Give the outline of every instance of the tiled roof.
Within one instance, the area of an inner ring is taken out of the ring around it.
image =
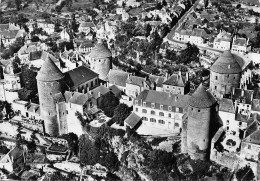
[[[126,81],[128,77],[131,74],[127,72],[125,72],[120,70],[110,69],[109,74],[108,72],[107,78],[106,78],[109,83],[124,87],[126,87]]]
[[[232,47],[233,45],[242,46],[247,46],[247,42],[246,38],[237,38],[233,40],[233,42]]]
[[[89,98],[87,94],[80,93],[78,92],[74,92],[73,96],[69,99],[69,102],[75,104],[79,105],[83,105],[87,102]]]
[[[65,99],[61,92],[56,94],[55,93],[54,99],[56,103],[63,102],[65,102]]]
[[[163,82],[166,81],[166,77],[162,76],[151,75],[150,73],[149,77],[150,81],[155,84],[156,84],[157,87],[162,87]]]
[[[126,82],[126,83],[136,85],[142,87],[143,87],[145,82],[146,82],[146,78],[135,76],[130,75],[127,79]]]
[[[251,110],[254,111],[259,111],[260,113],[260,99],[253,99],[252,104]]]
[[[65,91],[64,94],[65,101],[68,102],[71,97],[73,96],[73,92],[67,91]]]
[[[125,120],[124,122],[132,129],[133,128],[140,122],[141,118],[141,116],[140,118],[137,114],[136,115],[133,111]]]
[[[19,31],[20,30],[6,30],[8,31],[4,31],[0,32],[0,34],[4,40],[6,38],[9,39],[15,39]]]
[[[200,85],[192,95],[190,100],[189,103],[190,106],[198,108],[208,108],[210,107],[217,102],[217,101],[213,95],[208,91],[206,89],[201,83]]]
[[[243,140],[243,141],[251,143],[260,145],[260,130],[257,130],[255,131],[250,135]]]
[[[110,50],[105,46],[101,40],[99,40],[95,46],[91,51],[89,55],[89,57],[98,59],[99,58],[108,58],[112,56],[112,54]]]
[[[137,102],[139,103],[137,104],[142,106],[142,102],[146,102],[146,107],[151,107],[151,103],[154,103],[156,109],[160,109],[160,105],[163,105],[163,110],[168,110],[168,106],[172,106],[172,111],[175,111],[175,107],[182,108],[180,111],[181,113],[183,110],[183,108],[187,106],[190,98],[190,95],[181,95],[173,94],[165,92],[161,92],[153,90],[144,90],[139,94],[135,100],[139,101]]]
[[[59,80],[63,78],[64,78],[64,76],[63,74],[53,61],[52,61],[49,56],[44,62],[36,78],[38,79],[36,80],[45,81],[50,81]]]
[[[5,31],[9,29],[9,24],[0,24],[0,31]]]
[[[91,90],[91,95],[96,99],[100,97],[101,96],[106,94],[107,93],[111,91],[103,85],[101,85],[95,88],[96,89]],[[100,96],[98,95],[100,94]]]
[[[93,41],[84,41],[81,45],[80,43],[80,48],[89,48],[94,47]]]
[[[65,78],[67,82],[67,85],[72,88],[72,87],[76,87],[75,88],[82,84],[95,78],[98,78],[98,74],[91,70],[85,66],[81,66],[64,73],[65,74]]]
[[[235,109],[234,108],[233,101],[230,99],[223,98],[219,100],[219,111],[227,112],[232,113],[236,114],[235,113]]]
[[[253,95],[254,91],[252,90],[244,90],[239,88],[235,88],[234,93],[234,95],[232,91],[232,99],[237,100],[240,102],[240,101],[244,101],[245,104],[251,104],[253,99]],[[244,94],[243,96],[241,95]],[[243,92],[245,93],[242,93]]]
[[[28,110],[28,112],[30,112],[34,113],[34,112],[40,115],[40,106],[38,104],[30,103]]]
[[[223,53],[210,68],[211,71],[223,74],[236,74],[242,72],[243,70],[248,64],[246,61],[246,60],[235,54],[233,54],[229,51],[231,50],[227,50],[223,52]]]
[[[109,87],[109,90],[116,96],[120,94],[121,92],[121,90],[115,85],[113,85]]]
[[[79,27],[95,27],[95,24],[92,22],[82,22]]]
[[[163,83],[163,84],[168,85],[183,87],[184,87],[186,83],[186,79],[185,76],[183,76],[179,74],[173,74],[164,82]]]

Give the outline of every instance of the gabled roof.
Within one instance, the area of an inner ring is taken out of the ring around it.
[[[61,92],[56,94],[55,93],[54,99],[56,103],[65,102],[65,99]]]
[[[253,99],[253,95],[254,91],[252,90],[244,90],[239,88],[235,88],[234,93],[232,91],[231,97],[232,95],[232,99],[240,101],[240,100],[244,100],[244,103],[247,104],[251,104]]]
[[[19,31],[20,30],[8,30],[0,32],[0,34],[4,40],[5,38],[8,39],[15,39]]]
[[[64,76],[63,74],[53,61],[51,60],[49,56],[48,56],[46,60],[44,62],[36,78],[39,81],[50,81],[59,80],[64,78]]]
[[[28,108],[28,112],[34,113],[34,112],[38,114],[40,114],[40,106],[39,105],[34,103],[30,103],[29,107]]]
[[[101,85],[92,90],[91,91],[92,94],[91,95],[96,99],[103,95],[107,94],[107,93],[111,91],[103,85]]]
[[[213,95],[208,91],[206,89],[201,83],[200,85],[192,95],[190,100],[189,101],[189,105],[193,107],[200,108],[209,108],[217,102],[217,101]]]
[[[69,102],[74,104],[81,105],[87,104],[85,103],[87,102],[89,98],[87,94],[80,93],[78,92],[74,92],[73,96],[69,99]]]
[[[162,83],[165,85],[170,85],[175,86],[184,87],[186,83],[186,79],[185,76],[180,75],[182,74],[173,74],[164,82]]]
[[[135,76],[130,75],[127,79],[126,82],[126,83],[136,85],[142,87],[143,87],[145,82],[146,82],[146,78]]]
[[[102,40],[99,40],[95,46],[91,51],[89,55],[90,58],[97,58],[95,59],[102,58],[108,58],[112,56],[112,54],[110,50],[103,44]]]
[[[124,122],[132,129],[133,128],[140,122],[141,118],[141,116],[140,118],[137,114],[136,115],[133,111],[125,120]]]
[[[92,22],[84,22],[80,23],[80,26],[78,27],[95,27],[95,24]]]
[[[73,96],[73,92],[67,91],[65,91],[64,96],[66,102],[68,102],[71,97]]]
[[[68,86],[72,88],[72,87],[76,88],[80,85],[95,78],[98,78],[98,74],[91,70],[85,66],[81,66],[64,73],[65,74],[65,79],[67,83]]]
[[[223,74],[236,74],[242,72],[246,66],[247,66],[249,62],[246,61],[246,60],[235,54],[233,54],[229,51],[231,50],[227,50],[223,52],[223,53],[210,68],[211,71]]]
[[[246,38],[235,38],[233,41],[232,47],[233,45],[242,46],[247,46],[247,42]]]
[[[235,113],[235,109],[234,108],[233,101],[230,99],[223,98],[219,100],[219,111],[227,112],[232,113],[236,114]]]
[[[130,74],[130,73],[119,70],[111,69],[110,70],[108,74],[106,79],[109,83],[124,87],[126,87],[126,81],[128,77]]]
[[[243,141],[254,144],[260,145],[260,130],[257,130],[255,131],[250,135],[243,140]]]
[[[171,106],[183,108],[187,106],[190,98],[190,95],[179,95],[165,92],[161,92],[153,90],[144,90],[139,94],[135,100],[140,100],[143,102],[147,102],[146,104],[148,107],[148,104],[147,103],[152,103],[159,104],[154,106],[160,108],[160,105],[163,105],[167,107],[166,110],[168,110],[168,107],[166,106]]]
[[[121,92],[121,90],[115,85],[113,85],[109,87],[109,90],[116,96],[120,94]]]

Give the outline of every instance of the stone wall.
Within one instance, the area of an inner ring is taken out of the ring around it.
[[[91,59],[90,62],[91,70],[92,70],[98,74],[99,74],[99,78],[103,80],[105,79],[109,71],[112,67],[112,63],[111,58],[105,58],[101,59]]]

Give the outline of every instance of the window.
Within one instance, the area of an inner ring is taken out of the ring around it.
[[[229,120],[227,120],[227,125],[229,125]]]
[[[153,103],[151,103],[151,108],[155,108],[155,104]]]
[[[163,109],[163,105],[160,105],[160,109]]]
[[[156,120],[157,119],[152,118],[150,118],[150,122],[154,122],[155,124]]]
[[[200,112],[200,109],[198,109],[198,112]]]
[[[179,112],[179,108],[177,106],[176,108],[176,112]]]
[[[168,117],[171,118],[171,114],[169,112]]]
[[[164,116],[164,113],[163,112],[159,112],[159,116]]]
[[[143,102],[143,106],[146,107],[146,102]]]
[[[138,112],[138,108],[136,108],[136,112]]]
[[[229,78],[229,74],[228,73],[227,78]]]
[[[163,120],[159,120],[157,121],[161,124],[165,124],[165,121]]]
[[[168,106],[168,111],[172,111],[172,107],[170,106]]]
[[[142,113],[147,113],[147,110],[146,109],[142,109]]]
[[[215,86],[215,91],[217,88],[217,86]]]
[[[179,127],[179,123],[175,123],[175,125],[174,123],[175,127],[179,128],[177,127]]]
[[[215,80],[218,80],[218,78],[219,77],[215,76]]]
[[[248,149],[251,149],[251,145],[248,145]]]
[[[155,111],[152,110],[151,113],[153,115],[155,115]]]
[[[93,87],[93,81],[91,81],[91,87]]]
[[[145,121],[148,121],[148,118],[147,117],[143,117],[144,122]]]
[[[135,100],[135,104],[138,105],[138,100]]]

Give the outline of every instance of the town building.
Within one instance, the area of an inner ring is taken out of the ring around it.
[[[180,133],[182,126],[182,117],[184,112],[184,108],[188,105],[188,101],[190,97],[189,95],[180,95],[164,92],[160,92],[153,90],[144,90],[134,99],[133,112],[138,116],[143,118],[143,124],[149,126],[172,131],[174,133]]]
[[[249,43],[249,39],[243,38],[238,38],[236,35],[233,39],[231,50],[232,52],[237,53],[241,53],[243,54],[249,52],[251,49],[251,45]]]
[[[230,50],[231,46],[232,37],[231,34],[224,31],[220,31],[216,38],[214,40],[213,44],[213,48],[219,49],[222,50]]]
[[[145,78],[131,75],[126,79],[126,95],[130,96],[128,97],[136,98],[140,93],[141,92],[144,90],[149,90],[151,88],[151,84],[150,81]]]
[[[110,70],[106,78],[106,80],[108,84],[109,87],[114,85],[118,87],[122,92],[126,93],[126,82],[128,78],[131,74],[127,72],[121,71],[123,70],[110,69]]]
[[[183,118],[182,146],[182,153],[188,153],[192,159],[199,159],[204,160],[209,157],[210,150],[210,146],[211,139],[214,135],[214,129],[212,129],[216,126],[217,108],[217,101],[213,95],[201,84],[192,95],[188,102],[187,112],[185,114]]]
[[[89,62],[91,70],[92,70],[98,74],[99,74],[99,78],[104,81],[106,77],[112,67],[112,54],[110,50],[103,44],[102,40],[99,40],[96,44],[95,46],[88,55],[89,59]]]
[[[248,67],[250,63],[248,60],[230,52],[230,50],[228,50],[223,52],[220,56],[210,68],[210,90],[213,94],[214,95],[218,97],[223,97],[223,96],[228,94],[230,95],[232,91],[232,88],[246,88],[246,87],[251,81],[251,71]]]

